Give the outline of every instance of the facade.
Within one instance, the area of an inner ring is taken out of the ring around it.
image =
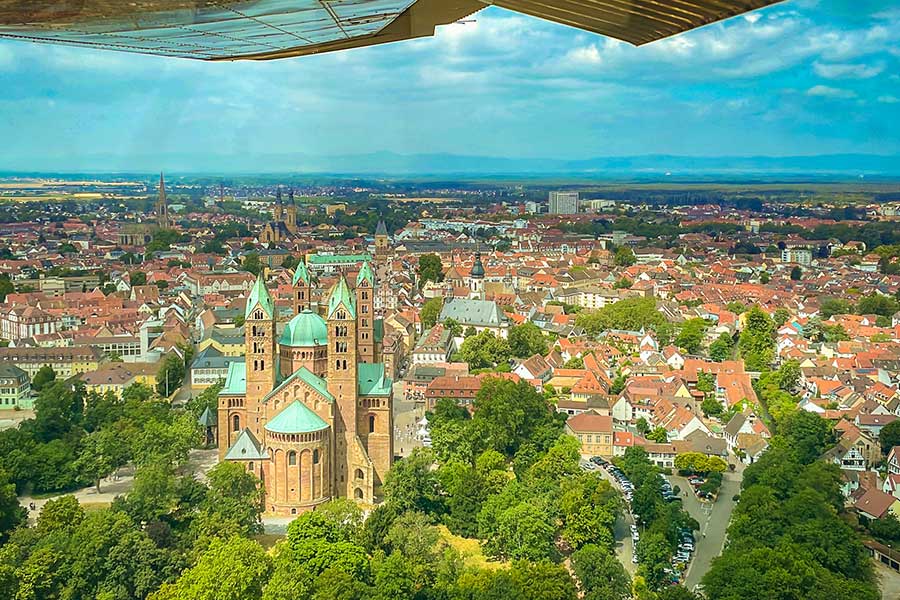
[[[238,462],[262,480],[265,494],[265,510],[270,514],[293,515],[309,510],[335,497],[347,497],[369,506],[376,502],[393,457],[392,381],[385,373],[381,343],[374,320],[374,273],[365,263],[353,289],[343,275],[319,302],[296,295],[301,291],[310,292],[309,280],[301,275],[294,278],[295,315],[277,337],[275,305],[261,277],[257,281],[245,306],[245,356],[231,363],[219,400],[217,433],[220,459]],[[324,317],[312,311],[307,303],[322,306]]]
[[[14,341],[40,335],[57,333],[61,327],[61,318],[34,306],[20,305],[10,307],[0,312],[0,338]]]
[[[32,408],[30,381],[28,374],[23,370],[13,365],[0,363],[0,410],[28,409]]]
[[[599,456],[606,457],[613,457],[613,422],[611,417],[590,412],[584,412],[569,418],[566,422],[565,429],[566,433],[577,438],[581,447],[580,454],[585,457]]]
[[[579,196],[578,192],[550,192],[549,197],[549,214],[577,214],[579,205]]]
[[[12,364],[25,371],[31,379],[42,366],[50,366],[55,372],[58,379],[64,379],[80,374],[96,370],[101,362],[101,353],[99,349],[91,347],[42,347],[34,348],[24,347],[22,348],[0,348],[0,364]]]

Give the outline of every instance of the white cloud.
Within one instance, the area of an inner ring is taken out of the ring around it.
[[[807,96],[832,98],[837,99],[849,99],[857,97],[857,94],[851,90],[849,90],[822,85],[817,85],[807,90]]]
[[[563,57],[563,62],[570,65],[575,66],[599,65],[603,60],[601,53],[596,44],[590,44],[590,45],[578,47],[571,50]]]
[[[855,64],[833,63],[824,63],[817,61],[813,64],[813,68],[816,74],[827,79],[866,79],[874,77],[882,73],[885,67],[884,64]]]

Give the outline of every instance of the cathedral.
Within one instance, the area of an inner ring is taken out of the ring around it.
[[[281,186],[276,189],[276,198],[273,213],[273,220],[265,224],[261,232],[259,238],[261,243],[276,244],[282,241],[290,238],[297,233],[297,206],[295,202],[293,190],[289,190],[289,196],[287,206],[283,203]]]
[[[262,277],[257,278],[245,308],[245,360],[233,362],[219,397],[217,434],[220,460],[237,462],[262,480],[266,513],[290,516],[310,510],[335,497],[348,497],[368,506],[375,503],[393,457],[392,380],[386,376],[382,356],[383,325],[374,318],[375,275],[367,261],[363,263],[352,287],[343,273],[325,294],[313,301],[317,284],[314,273],[301,261],[292,279],[292,318],[278,335],[276,308]]]

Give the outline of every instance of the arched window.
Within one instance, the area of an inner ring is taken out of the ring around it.
[[[296,508],[292,508],[291,510],[291,514],[294,515],[298,514],[297,513],[297,509]]]
[[[312,457],[312,460],[313,464],[319,464],[319,451],[318,449],[314,449]]]
[[[354,497],[358,500],[362,500],[364,496],[363,492],[360,488],[356,488],[354,491]]]
[[[251,460],[248,464],[248,470],[253,472],[254,464]]]
[[[296,451],[290,451],[288,454],[288,462],[289,466],[295,466],[297,461]]]
[[[376,419],[375,415],[369,415],[369,433],[374,433],[375,429],[375,425]]]
[[[364,472],[360,469],[356,469],[355,474],[355,478],[360,480],[364,479]]]
[[[240,429],[240,419],[239,415],[234,415],[232,419],[232,432],[238,432]]]

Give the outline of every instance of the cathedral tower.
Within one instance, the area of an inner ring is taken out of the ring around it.
[[[356,303],[358,314],[358,340],[357,344],[358,354],[358,362],[375,363],[375,336],[374,332],[375,320],[374,302],[375,288],[375,276],[368,261],[364,261],[358,275],[356,282]]]
[[[276,316],[274,303],[266,288],[262,275],[259,275],[248,299],[245,311],[245,363],[246,373],[245,422],[242,426],[250,429],[258,439],[262,439],[262,425],[259,418],[262,411],[261,404],[264,397],[275,388],[277,379],[276,364]]]
[[[389,254],[390,248],[388,232],[385,224],[383,220],[379,220],[375,233],[375,249],[376,257],[383,258]]]
[[[297,207],[295,203],[293,188],[289,189],[289,196],[288,203],[286,210],[285,224],[289,231],[295,233],[297,229]]]
[[[278,186],[276,192],[276,197],[274,209],[273,214],[273,220],[277,223],[283,221],[284,217],[284,208],[282,202],[282,193],[281,186]]]
[[[327,384],[328,390],[335,400],[336,407],[334,423],[335,439],[335,467],[334,472],[337,479],[334,486],[339,495],[348,496],[349,482],[345,475],[351,471],[351,465],[355,464],[359,453],[357,431],[358,368],[356,343],[357,337],[357,312],[354,297],[343,274],[329,295],[326,316],[329,336]]]
[[[292,283],[294,314],[299,314],[307,310],[312,310],[312,292],[314,285],[315,275],[308,268],[305,261],[300,261],[295,269]]]

